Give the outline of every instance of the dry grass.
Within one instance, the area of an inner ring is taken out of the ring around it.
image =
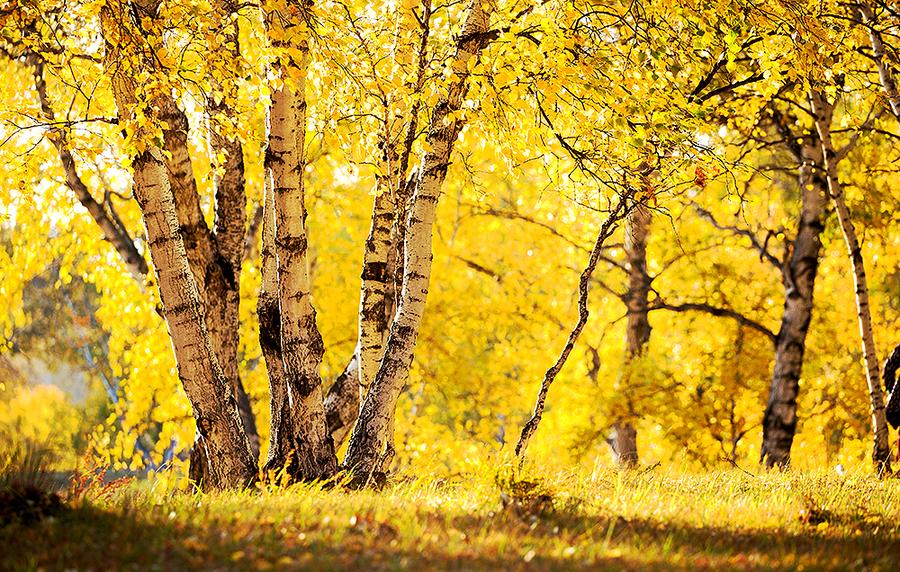
[[[658,468],[644,473],[530,476],[526,481],[502,474],[473,475],[452,480],[403,480],[380,492],[331,490],[307,486],[216,495],[166,492],[164,480],[130,486],[101,497],[84,496],[68,512],[28,525],[19,523],[0,528],[0,569],[155,570],[192,569],[238,570],[259,569],[363,570],[430,569],[476,570],[625,569],[691,570],[836,569],[896,570],[900,544],[900,480],[877,481],[865,475],[805,474],[798,473],[750,475],[737,471],[689,475]]]

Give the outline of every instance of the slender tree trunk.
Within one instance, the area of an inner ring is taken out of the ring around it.
[[[419,116],[422,104],[421,99],[416,98],[408,113],[409,118],[401,152],[397,161],[397,165],[393,197],[394,201],[394,214],[391,231],[391,247],[388,257],[388,273],[389,279],[386,285],[386,300],[385,309],[388,325],[392,322],[395,313],[400,304],[404,272],[406,225],[411,207],[411,200],[418,177],[414,174],[407,179],[414,144],[418,134]],[[423,90],[428,63],[428,48],[432,10],[432,0],[422,0],[422,15],[417,18],[420,28],[420,38],[417,56],[417,75],[414,90],[417,94]]]
[[[515,449],[515,454],[520,460],[520,464],[524,461],[526,450],[531,439],[536,432],[541,421],[550,387],[565,364],[587,321],[589,316],[588,296],[592,275],[601,256],[606,241],[612,234],[623,217],[627,214],[626,203],[632,197],[622,196],[599,229],[598,233],[587,264],[580,277],[578,295],[578,305],[579,317],[569,334],[563,349],[554,364],[546,371],[537,395],[532,415],[523,427]]]
[[[57,137],[51,138],[59,155],[66,175],[67,184],[101,229],[106,239],[116,248],[126,266],[139,283],[143,284],[149,270],[144,259],[138,252],[131,237],[116,217],[93,198],[85,184],[76,171],[74,159],[69,149],[65,131],[58,131]],[[224,372],[235,390],[243,423],[247,431],[254,457],[258,455],[258,435],[249,401],[241,383],[237,368],[237,339],[239,332],[237,321],[236,290],[231,288],[227,298],[232,308],[227,311],[232,317],[233,324],[226,328],[213,328],[228,334],[217,351]],[[43,61],[34,61],[35,83],[43,111],[50,119],[54,116],[43,77]],[[208,473],[202,447],[196,447],[192,453],[190,475],[192,479],[198,482],[206,480]],[[197,286],[203,300],[207,299],[205,287]],[[170,98],[169,105],[175,105]],[[243,230],[243,221],[239,224]]]
[[[132,163],[134,174],[134,194],[142,212],[152,259],[156,271],[163,311],[173,344],[180,378],[191,403],[199,435],[198,446],[202,447],[208,460],[208,477],[203,485],[209,488],[227,488],[247,485],[255,479],[256,471],[248,440],[243,430],[231,387],[220,366],[206,325],[205,306],[189,263],[178,218],[174,194],[170,185],[164,151],[143,137],[146,148],[135,156]],[[135,79],[122,70],[138,71],[145,64],[140,55],[122,53],[119,47],[128,45],[121,35],[135,32],[122,25],[132,17],[126,9],[115,15],[109,5],[101,10],[102,29],[107,42],[107,69],[116,71],[111,73],[112,91],[124,129],[128,129],[129,113],[139,106]],[[157,108],[165,108],[167,96],[157,96],[153,102]],[[135,137],[140,140],[143,136],[139,131]],[[155,13],[154,6],[145,9]]]
[[[843,189],[838,176],[837,165],[845,155],[835,149],[831,134],[831,121],[833,113],[833,106],[824,95],[813,88],[810,92],[810,101],[822,147],[828,190],[836,211],[853,270],[858,323],[860,331],[870,403],[873,432],[873,461],[879,474],[890,473],[890,448],[888,428],[885,416],[884,397],[882,392],[880,370],[874,338],[874,333],[869,302],[869,293],[862,251],[851,216],[844,197]]]
[[[647,269],[646,250],[651,217],[649,209],[645,205],[638,203],[626,217],[624,249],[626,254],[629,286],[625,298],[627,309],[626,344],[623,387],[627,393],[634,379],[633,362],[642,356],[650,340],[651,330],[649,322],[648,302],[650,287],[650,279]],[[638,464],[637,437],[631,418],[634,414],[630,409],[630,398],[628,409],[622,413],[613,428],[612,445],[616,462],[622,468],[633,468]]]
[[[359,412],[360,405],[380,363],[386,339],[388,325],[392,322],[399,300],[403,277],[403,245],[410,192],[414,184],[413,179],[406,179],[412,148],[417,135],[418,118],[421,102],[417,99],[407,114],[409,118],[400,155],[390,151],[396,145],[391,139],[389,126],[393,116],[389,109],[385,109],[385,133],[380,143],[385,152],[384,169],[390,179],[378,178],[382,198],[387,198],[384,189],[389,189],[392,204],[386,205],[377,197],[373,206],[373,222],[367,242],[363,274],[364,287],[361,297],[361,309],[369,308],[360,319],[360,339],[367,338],[374,339],[371,332],[380,330],[382,334],[378,353],[371,347],[367,352],[369,359],[375,362],[368,373],[360,373],[360,346],[359,342],[347,365],[328,390],[325,399],[326,420],[336,448],[346,439]],[[421,30],[417,58],[417,76],[414,92],[422,91],[427,67],[427,47],[430,30],[431,0],[425,0],[422,5],[422,15],[416,18]],[[391,209],[385,277],[383,284],[383,304],[377,303],[378,295],[372,296],[380,287],[379,281],[371,281],[367,288],[365,276],[377,275],[382,254],[378,249],[384,244],[385,208]],[[371,312],[380,305],[383,309],[384,318],[381,322]]]
[[[451,115],[460,109],[466,91],[469,61],[477,57],[488,41],[485,33],[488,29],[489,15],[478,0],[470,5],[452,64],[455,77],[448,88],[448,92],[435,106],[426,140],[430,151],[425,155],[412,201],[412,208],[406,223],[404,277],[399,307],[392,324],[384,355],[372,386],[363,403],[360,414],[352,433],[344,465],[364,481],[379,471],[385,446],[388,441],[397,401],[407,378],[425,305],[430,277],[432,257],[432,230],[437,204],[449,164],[453,145],[462,127],[461,121]]]
[[[289,413],[278,418],[290,418],[290,431],[274,428],[282,440],[275,449],[276,458],[270,455],[269,469],[286,468],[294,479],[307,480],[327,478],[336,473],[337,465],[331,434],[327,431],[319,367],[324,351],[322,339],[316,324],[316,313],[312,304],[307,256],[306,211],[303,183],[306,120],[305,77],[308,54],[305,43],[297,47],[303,54],[298,62],[283,52],[281,67],[284,84],[273,94],[267,165],[272,172],[274,187],[275,246],[276,251],[281,323],[281,351]]]
[[[126,267],[138,283],[143,285],[149,271],[146,261],[138,251],[128,231],[122,226],[117,217],[113,216],[94,198],[76,170],[75,160],[70,150],[66,130],[55,129],[49,138],[57,152],[65,174],[66,184],[102,231],[105,239],[115,248]],[[55,120],[55,114],[47,90],[44,74],[44,60],[32,53],[27,56],[28,63],[32,66],[32,73],[42,112],[51,123]]]
[[[822,157],[817,135],[811,133],[801,144],[798,184],[801,196],[801,208],[797,233],[792,245],[790,258],[782,269],[785,298],[781,326],[775,341],[775,363],[768,401],[763,420],[763,441],[761,449],[761,460],[767,467],[786,467],[790,461],[790,452],[797,426],[797,398],[805,350],[805,341],[813,311],[813,294],[821,247],[821,234],[824,229],[823,214],[827,184],[821,173]]]
[[[886,96],[891,112],[900,121],[900,95],[890,69],[885,61],[885,49],[881,33],[876,28],[877,20],[871,7],[866,3],[860,3],[856,7],[864,23],[867,27],[872,51],[872,58],[877,68],[881,85]]]

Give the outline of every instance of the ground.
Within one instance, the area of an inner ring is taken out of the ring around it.
[[[795,473],[749,474],[738,470],[691,475],[659,467],[629,474],[606,472],[585,476],[557,474],[541,477],[519,478],[496,472],[445,479],[399,479],[380,492],[304,486],[207,495],[169,490],[165,481],[89,488],[67,499],[69,508],[29,524],[14,521],[0,528],[0,568],[14,570],[168,570],[191,569],[238,570],[488,570],[601,570],[605,569],[696,570],[839,569],[896,570],[900,554],[900,479],[877,480],[862,470],[857,475]]]

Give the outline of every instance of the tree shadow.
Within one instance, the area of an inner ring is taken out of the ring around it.
[[[0,570],[133,570],[405,570],[663,570],[686,571],[705,568],[747,570],[795,569],[801,565],[818,569],[893,569],[892,555],[900,554],[900,538],[892,532],[866,531],[856,536],[829,535],[810,526],[810,533],[739,530],[658,521],[649,518],[633,519],[583,514],[576,509],[553,511],[527,518],[504,510],[485,514],[453,514],[423,507],[416,508],[414,518],[432,533],[414,539],[385,522],[376,522],[366,529],[343,524],[297,526],[279,522],[241,519],[238,515],[206,521],[201,525],[183,523],[174,515],[147,512],[148,508],[123,505],[112,511],[84,505],[30,525],[12,524],[0,529]],[[450,533],[469,535],[471,542],[461,545],[450,542]],[[567,555],[560,548],[569,544],[578,548]],[[506,537],[507,544],[484,540]]]

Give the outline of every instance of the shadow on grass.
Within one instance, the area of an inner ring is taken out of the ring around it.
[[[556,512],[528,520],[501,510],[496,514],[451,515],[421,508],[414,512],[429,534],[410,539],[384,522],[363,530],[346,525],[302,526],[238,518],[211,520],[199,526],[156,511],[122,507],[109,511],[85,505],[29,525],[11,524],[0,529],[0,570],[205,570],[284,570],[619,570],[626,569],[659,570],[735,569],[741,570],[796,569],[801,565],[817,569],[894,569],[894,555],[900,554],[900,536],[863,530],[858,536],[831,536],[810,526],[809,534],[687,526],[651,520],[583,515],[576,510]],[[469,541],[453,541],[453,534],[466,533]]]

